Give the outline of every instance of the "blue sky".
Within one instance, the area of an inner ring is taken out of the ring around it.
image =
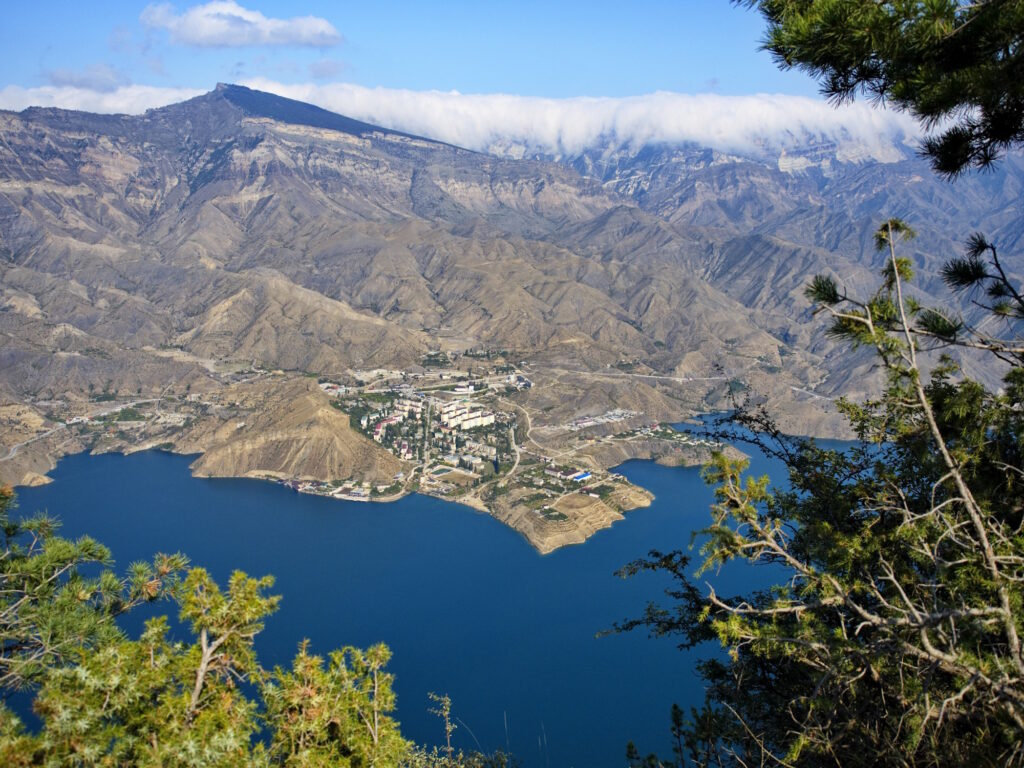
[[[423,3],[386,0],[356,3],[265,0],[191,0],[153,3],[106,0],[101,3],[44,0],[6,4],[0,27],[4,64],[0,74],[0,109],[52,106],[98,112],[140,112],[208,92],[219,82],[237,83],[313,103],[358,119],[484,151],[570,153],[614,139],[618,145],[691,141],[727,151],[773,153],[819,141],[842,144],[850,157],[891,158],[918,130],[906,116],[882,112],[862,103],[836,110],[819,99],[816,84],[801,72],[781,72],[758,46],[765,27],[756,13],[722,0],[548,1]]]
[[[674,0],[670,2],[416,2],[278,2],[271,0],[239,0],[235,8],[261,14],[269,33],[258,38],[227,34],[199,40],[199,24],[214,14],[235,13],[229,4],[125,2],[21,2],[6,4],[0,32],[4,61],[0,85],[30,88],[52,85],[111,90],[128,84],[208,90],[217,82],[259,77],[286,84],[344,82],[370,87],[510,94],[559,98],[577,96],[633,96],[659,91],[725,94],[780,93],[815,96],[817,86],[802,73],[777,71],[767,54],[756,49],[764,27],[757,14],[722,0]],[[299,29],[293,22],[309,16],[323,23]],[[191,29],[186,25],[190,8],[193,12]]]

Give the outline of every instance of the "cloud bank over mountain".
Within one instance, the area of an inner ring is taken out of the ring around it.
[[[915,122],[908,116],[857,103],[838,108],[810,98],[780,95],[723,96],[712,94],[689,95],[663,92],[634,97],[549,99],[507,95],[467,95],[451,92],[372,89],[350,84],[286,85],[256,78],[243,84],[307,102],[362,120],[480,150],[517,143],[525,150],[557,155],[575,154],[589,147],[610,142],[637,147],[645,144],[692,142],[722,150],[757,154],[806,146],[809,139],[858,148],[881,161],[896,148],[920,136]]]
[[[30,107],[54,107],[64,109],[109,114],[117,113],[140,114],[149,109],[182,101],[203,94],[205,89],[167,87],[140,85],[125,85],[112,89],[96,89],[64,84],[65,80],[58,84],[28,88],[11,84],[0,89],[0,109],[20,111]]]
[[[264,79],[251,79],[241,84],[307,102],[360,120],[482,151],[497,151],[515,156],[536,153],[558,156],[573,155],[595,146],[638,147],[647,144],[689,142],[727,152],[770,156],[819,144],[835,144],[839,159],[888,161],[897,159],[920,138],[920,130],[910,116],[856,103],[837,108],[815,99],[783,95],[722,96],[714,94],[689,95],[663,92],[627,98],[542,98],[506,95],[371,88],[349,84],[286,84]],[[200,94],[200,90],[131,85],[104,92],[71,87],[7,88],[0,90],[0,108],[19,110],[31,105],[54,106],[91,111],[136,113]]]

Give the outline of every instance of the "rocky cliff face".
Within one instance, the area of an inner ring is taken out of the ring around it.
[[[395,473],[407,468],[397,459],[351,429],[348,416],[333,408],[313,381],[307,380],[266,382],[232,388],[229,395],[250,413],[244,418],[219,418],[202,420],[178,439],[177,450],[203,452],[192,466],[194,474],[210,477],[244,476],[311,479],[318,480],[353,477],[370,482],[390,484]]]

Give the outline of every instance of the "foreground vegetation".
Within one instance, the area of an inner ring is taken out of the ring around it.
[[[782,437],[764,413],[740,411],[734,422],[759,432],[762,448],[786,464],[788,486],[772,487],[768,478],[745,477],[745,464],[720,457],[705,472],[717,493],[697,575],[736,559],[773,568],[769,588],[727,597],[697,586],[685,552],[655,552],[624,569],[627,575],[652,569],[675,577],[668,604],[654,605],[621,628],[645,627],[657,634],[677,636],[685,647],[717,639],[728,652],[699,666],[708,691],[704,704],[688,713],[672,709],[673,755],[645,757],[631,744],[626,756],[633,765],[924,766],[1024,765],[1024,349],[1019,332],[1024,296],[993,244],[980,233],[968,237],[965,255],[948,259],[942,274],[949,288],[967,295],[970,315],[920,305],[906,290],[914,270],[899,249],[914,234],[904,222],[890,218],[876,232],[876,246],[886,256],[879,289],[872,297],[849,296],[831,276],[816,277],[806,292],[819,311],[832,315],[830,334],[855,346],[873,349],[888,381],[879,398],[862,404],[840,403],[860,442],[848,451],[823,450],[812,441]],[[820,79],[824,93],[840,102],[862,92],[895,105],[940,131],[921,147],[937,172],[952,178],[972,168],[985,168],[1024,140],[1024,101],[1021,77],[1024,3],[1016,1],[878,3],[870,0],[760,0],[741,3],[758,7],[769,23],[766,45],[783,67],[800,67]],[[994,392],[971,380],[946,352],[1002,372],[1003,387]]]
[[[10,708],[0,702],[0,764],[7,766],[424,766],[502,766],[505,756],[462,755],[451,749],[426,751],[405,740],[394,717],[393,676],[385,670],[391,653],[382,643],[365,650],[345,646],[324,658],[313,654],[303,642],[290,668],[263,669],[254,650],[254,640],[281,598],[267,594],[274,581],[235,572],[222,590],[204,569],[190,566],[183,555],[158,555],[151,564],[135,563],[123,579],[108,568],[111,553],[89,537],[70,542],[57,535],[55,521],[44,516],[16,519],[11,489],[0,488],[0,690],[5,696],[22,689],[34,692],[33,709],[42,722],[37,732],[28,732]],[[143,602],[171,600],[192,637],[187,643],[172,636],[167,617],[151,619],[138,639],[129,638],[117,627],[116,618]],[[450,737],[450,701],[441,696],[444,733]]]
[[[878,243],[890,256],[879,292],[864,302],[845,295],[831,278],[816,278],[807,293],[833,316],[832,334],[875,349],[888,374],[888,386],[879,400],[842,406],[861,441],[848,451],[824,450],[811,441],[780,436],[763,413],[741,412],[734,421],[760,432],[762,449],[785,462],[789,487],[772,488],[767,477],[744,477],[745,462],[720,457],[704,472],[717,494],[697,576],[736,559],[783,569],[787,579],[750,594],[726,596],[704,591],[692,582],[689,558],[684,552],[654,552],[625,571],[666,570],[677,579],[670,606],[655,606],[623,628],[645,626],[658,634],[678,635],[685,647],[716,638],[729,650],[728,657],[704,662],[699,669],[708,686],[707,701],[687,717],[675,713],[679,752],[672,762],[688,760],[698,765],[822,765],[1003,765],[1024,763],[1024,500],[1024,349],[1014,338],[1002,339],[905,298],[904,283],[912,277],[909,262],[896,254],[896,242],[911,235],[903,223],[892,219],[878,231]],[[1024,319],[1024,300],[1002,274],[994,247],[976,237],[966,258],[951,260],[945,272],[951,286],[978,289],[995,315]],[[1003,391],[993,393],[964,377],[953,360],[943,357],[926,381],[922,369],[922,349],[956,344],[1001,359],[1006,369]]]

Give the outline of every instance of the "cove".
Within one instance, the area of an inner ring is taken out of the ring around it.
[[[489,517],[459,505],[417,495],[389,504],[356,503],[298,494],[278,485],[256,480],[192,478],[187,467],[192,458],[152,451],[127,455],[74,455],[61,460],[48,486],[18,489],[20,514],[45,510],[61,519],[63,536],[91,535],[112,549],[118,571],[159,551],[182,551],[223,584],[234,569],[277,577],[272,592],[283,596],[280,610],[270,618],[256,645],[264,666],[289,665],[299,642],[307,637],[318,655],[347,644],[364,647],[380,640],[391,646],[402,733],[420,743],[437,744],[444,738],[439,720],[428,712],[430,691],[450,694],[456,719],[455,744],[464,749],[509,749],[526,766],[622,766],[627,741],[634,740],[642,750],[669,754],[669,709],[674,701],[687,709],[704,698],[700,681],[693,672],[695,658],[715,652],[714,647],[683,653],[668,639],[649,639],[643,632],[594,637],[617,621],[639,614],[648,600],[658,600],[666,582],[650,575],[622,581],[613,572],[651,549],[687,548],[692,531],[708,524],[711,493],[694,469],[666,468],[650,462],[630,461],[617,470],[655,494],[655,502],[584,543],[540,557],[518,534]],[[145,618],[172,610],[166,603],[128,616],[124,628],[135,637]],[[741,589],[743,574],[733,570],[714,577],[716,589]],[[755,455],[752,470],[781,478],[781,467]]]

